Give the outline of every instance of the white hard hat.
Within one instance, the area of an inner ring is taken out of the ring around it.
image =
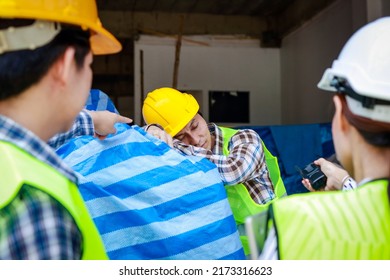
[[[321,80],[318,84],[319,88],[324,90],[344,92],[347,96],[347,102],[350,109],[354,114],[375,120],[385,122],[390,122],[390,17],[385,17],[374,21],[366,25],[357,31],[348,41],[343,48],[337,60],[333,62],[332,67],[325,71]]]

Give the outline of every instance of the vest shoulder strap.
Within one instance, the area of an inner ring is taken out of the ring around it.
[[[21,149],[8,142],[0,141],[0,167],[4,175],[2,179],[2,186],[0,189],[0,208],[2,208],[11,202],[18,193],[23,185],[27,184],[45,192],[58,201],[67,209],[74,219],[80,230],[83,236],[83,258],[88,259],[107,259],[103,243],[95,225],[90,216],[79,191],[77,185],[72,182],[52,167],[40,161]]]
[[[2,170],[2,184],[0,200],[0,207],[3,207],[11,201],[19,191],[23,184],[30,184],[33,186],[40,186],[44,188],[44,190],[55,197],[63,198],[67,192],[67,188],[60,187],[72,183],[65,177],[53,168],[38,160],[29,154],[10,143],[6,142],[0,141],[0,154],[2,155],[0,158],[0,166]],[[47,185],[58,187],[55,191],[51,188],[46,189]]]

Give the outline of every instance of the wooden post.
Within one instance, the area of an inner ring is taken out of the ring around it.
[[[144,126],[144,121],[142,113],[142,107],[144,100],[144,67],[143,54],[143,50],[140,50],[140,106],[141,110],[140,113],[140,126]]]
[[[180,55],[182,40],[183,25],[184,17],[185,16],[181,15],[180,22],[179,32],[176,44],[175,53],[175,59],[173,76],[173,80],[172,87],[176,89],[177,88],[178,80],[178,74],[180,59]]]

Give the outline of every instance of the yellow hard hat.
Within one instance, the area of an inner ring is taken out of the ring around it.
[[[142,111],[144,120],[148,124],[158,124],[162,126],[166,132],[173,137],[186,126],[197,113],[199,109],[199,105],[195,98],[191,94],[183,93],[172,88],[165,87],[157,89],[149,93],[144,101]]]
[[[0,0],[0,17],[7,18],[35,19],[37,20],[55,22],[70,24],[79,26],[85,30],[89,29],[91,32],[91,37],[90,39],[92,52],[97,55],[102,54],[109,54],[119,52],[122,48],[120,42],[109,32],[103,27],[98,17],[97,8],[95,0],[16,0]]]

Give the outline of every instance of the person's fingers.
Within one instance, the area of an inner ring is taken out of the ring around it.
[[[323,164],[325,160],[324,158],[319,158],[313,162],[316,163],[314,164],[321,166],[322,162]]]
[[[339,191],[339,189],[338,189],[333,186],[325,186],[324,191]]]
[[[309,180],[307,179],[302,179],[302,181],[301,181],[304,186],[310,191],[312,192],[315,191],[312,187]]]
[[[115,121],[119,123],[132,123],[133,121],[132,119],[121,115],[117,115],[116,119]]]
[[[148,133],[154,137],[159,139],[164,140],[164,135],[160,130],[152,129],[153,130],[148,130]]]
[[[157,138],[166,143],[171,147],[173,147],[173,140],[171,136],[164,131],[160,129],[149,129],[148,132],[151,135],[156,138]]]
[[[116,132],[116,128],[112,125],[107,127],[104,129],[105,134],[104,132],[104,135],[106,135],[111,134],[115,134]],[[98,132],[97,132],[98,134],[100,133]],[[99,135],[103,135],[103,134],[101,134]]]
[[[168,138],[168,141],[166,142],[172,149],[173,147],[173,139],[172,138]]]
[[[172,138],[168,135],[167,134],[164,140],[165,144],[166,143],[171,147],[173,147],[173,142]]]
[[[95,133],[94,136],[100,140],[103,140],[107,138],[107,135],[101,135],[97,133]]]

